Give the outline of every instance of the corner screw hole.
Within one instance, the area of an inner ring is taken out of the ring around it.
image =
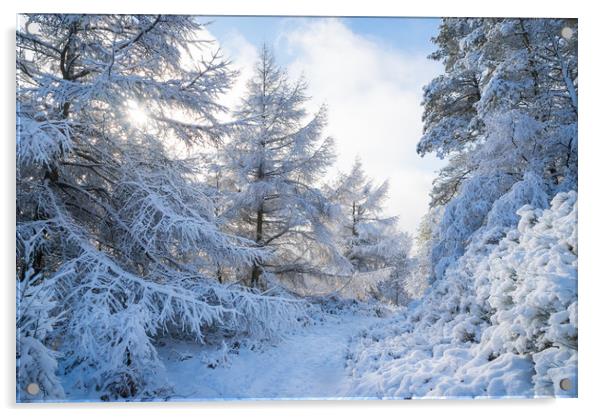
[[[572,385],[570,379],[566,378],[564,378],[560,380],[559,385],[561,389],[565,391],[569,391],[570,390]]]
[[[40,390],[40,388],[38,384],[36,383],[31,383],[27,385],[26,389],[27,393],[33,396],[35,396],[39,394]]]

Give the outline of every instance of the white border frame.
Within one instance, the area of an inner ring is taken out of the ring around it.
[[[46,1],[22,0],[9,4],[2,2],[2,83],[2,124],[5,128],[1,154],[3,160],[1,172],[3,189],[2,217],[4,221],[1,256],[4,310],[1,377],[1,405],[8,415],[35,414],[49,416],[98,416],[108,412],[147,417],[169,414],[184,416],[206,413],[213,415],[277,416],[338,415],[349,417],[376,413],[380,416],[398,416],[403,413],[424,415],[467,416],[475,415],[493,417],[526,412],[548,416],[588,415],[595,407],[601,384],[600,353],[602,343],[598,318],[602,317],[600,309],[602,293],[596,260],[600,234],[600,174],[597,166],[602,155],[599,134],[594,128],[598,110],[594,99],[602,97],[599,80],[601,68],[599,42],[602,38],[602,16],[594,11],[594,2],[557,1],[531,2],[524,0],[507,0],[491,2],[465,0],[396,2],[381,0],[349,0],[345,1],[307,0],[201,0],[153,0],[135,1],[112,0],[71,2],[63,0]],[[56,404],[15,404],[15,286],[12,277],[14,272],[15,228],[15,42],[16,14],[24,12],[152,13],[223,15],[310,15],[333,16],[409,16],[413,17],[470,16],[573,17],[579,18],[580,58],[580,115],[579,189],[580,193],[579,236],[581,251],[579,262],[580,341],[579,366],[579,399],[546,400],[431,400],[397,401],[285,401],[109,404],[96,403]]]

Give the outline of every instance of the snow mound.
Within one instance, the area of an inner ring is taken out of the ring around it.
[[[549,209],[544,210],[525,205],[516,212],[520,217],[518,225],[504,232],[497,228],[481,232],[469,245],[466,252],[427,293],[423,299],[410,305],[406,311],[391,319],[389,325],[380,324],[356,338],[348,363],[354,379],[354,394],[372,392],[384,398],[449,397],[575,397],[577,393],[577,192],[559,193],[552,201]]]

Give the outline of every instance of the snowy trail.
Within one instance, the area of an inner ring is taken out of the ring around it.
[[[329,318],[323,323],[302,329],[273,346],[265,347],[261,351],[241,350],[239,354],[229,356],[229,364],[211,369],[196,356],[183,361],[169,362],[168,367],[169,377],[175,388],[176,394],[172,399],[224,399],[305,398],[333,398],[346,396],[351,382],[345,368],[347,349],[351,337],[381,319],[374,317],[349,315]]]

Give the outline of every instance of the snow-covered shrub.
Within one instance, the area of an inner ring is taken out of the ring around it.
[[[501,196],[505,194],[512,185],[512,178],[505,174],[495,174],[491,175],[476,176],[468,180],[462,185],[460,194],[445,206],[445,210],[438,225],[433,238],[434,242],[431,253],[433,268],[433,274],[436,279],[441,278],[448,267],[454,263],[463,253],[473,234],[482,227],[493,205]]]
[[[385,304],[371,299],[364,301],[338,295],[329,295],[327,296],[311,297],[306,298],[311,302],[313,308],[310,311],[310,317],[314,323],[323,322],[325,319],[325,315],[341,316],[350,314],[367,317],[387,317],[392,314],[396,309],[389,304]]]
[[[549,209],[543,210],[525,206],[518,210],[520,224],[504,233],[483,233],[469,245],[464,255],[437,281],[420,302],[414,302],[403,315],[393,318],[386,326],[380,325],[358,340],[349,364],[357,382],[355,392],[376,392],[385,397],[460,396],[575,396],[577,387],[577,192],[559,193],[553,200]],[[572,389],[564,392],[559,386],[561,379],[569,379]]]
[[[489,259],[491,287],[487,300],[494,313],[491,317],[492,326],[483,336],[483,344],[494,356],[506,352],[522,355],[532,354],[536,373],[534,378],[536,395],[569,395],[559,389],[559,380],[566,377],[572,381],[572,386],[576,388],[577,323],[577,193],[571,192],[557,195],[552,202],[550,210],[542,212],[527,205],[518,211],[521,218],[517,228],[509,233]]]

